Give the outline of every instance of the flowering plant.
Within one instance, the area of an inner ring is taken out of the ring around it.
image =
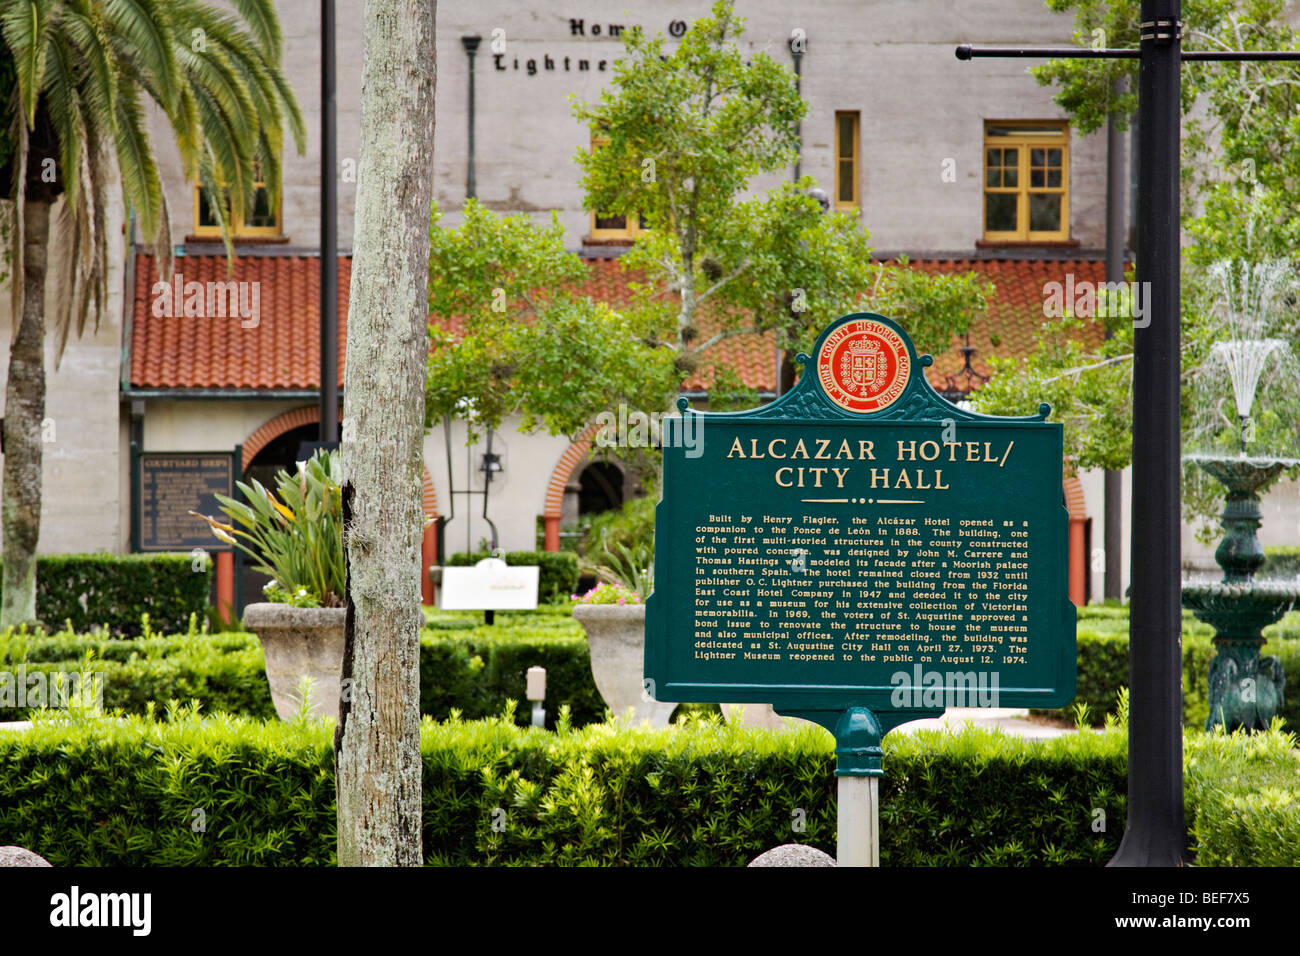
[[[232,523],[225,524],[210,516],[202,515],[217,538],[240,549],[252,558],[255,569],[274,578],[264,591],[268,601],[302,607],[343,607],[345,595],[345,573],[342,534],[341,464],[337,451],[318,450],[309,461],[299,462],[296,474],[282,469],[275,478],[278,497],[254,479],[252,485],[237,483],[246,504],[219,494],[215,496]]]
[[[621,585],[604,582],[600,582],[595,587],[581,595],[575,594],[570,597],[575,604],[623,605],[644,603],[642,597],[635,591]]]
[[[653,567],[654,555],[652,547],[642,544],[630,548],[616,541],[611,548],[602,534],[603,555],[601,563],[588,566],[600,581],[612,585],[616,585],[637,595],[637,603],[643,603],[653,589]]]

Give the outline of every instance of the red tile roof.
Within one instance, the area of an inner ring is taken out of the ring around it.
[[[239,318],[167,315],[167,298],[157,302],[153,289],[159,278],[152,255],[140,254],[136,259],[130,352],[130,383],[133,388],[167,389],[194,388],[306,390],[319,388],[319,258],[315,256],[247,256],[234,259],[233,274],[228,274],[226,256],[207,255],[176,257],[171,281],[208,283],[241,282],[258,283],[259,319],[256,327],[244,328]],[[339,381],[342,385],[351,257],[338,257],[339,340]]]
[[[137,255],[130,349],[130,384],[135,389],[221,388],[271,390],[305,390],[319,387],[318,257],[279,254],[236,258],[233,275],[227,276],[225,256],[191,256],[176,258],[174,270],[186,282],[259,282],[261,318],[256,328],[243,328],[238,318],[155,316],[153,286],[158,281],[152,256]],[[1020,357],[1032,352],[1034,335],[1042,324],[1043,285],[1073,272],[1077,281],[1103,281],[1104,263],[1088,260],[994,260],[916,259],[911,266],[933,274],[975,272],[996,285],[987,316],[975,322],[970,335],[975,371],[988,375],[987,357]],[[777,370],[773,337],[747,335],[728,338],[708,351],[709,359],[685,385],[689,390],[708,387],[710,362],[731,365],[749,388],[772,391]],[[590,260],[589,277],[579,292],[618,305],[630,302],[632,295],[627,282],[637,279],[615,259]],[[936,389],[947,389],[950,376],[963,369],[962,340],[954,337],[952,347],[935,361],[926,374]],[[351,259],[339,257],[340,381],[342,385]],[[1102,338],[1101,326],[1089,325],[1084,338],[1094,346]],[[961,376],[953,384],[963,392],[978,383]]]

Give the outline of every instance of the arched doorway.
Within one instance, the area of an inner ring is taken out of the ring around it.
[[[621,507],[624,502],[624,489],[625,477],[622,469],[611,462],[590,462],[578,475],[578,495],[577,512],[578,516],[596,514]]]
[[[253,478],[270,488],[274,488],[276,474],[280,469],[295,470],[298,450],[303,442],[318,441],[319,427],[318,422],[311,422],[288,430],[270,441],[248,461],[244,464],[243,479],[247,483]]]
[[[549,551],[560,551],[560,528],[564,513],[564,502],[570,479],[579,463],[586,457],[592,446],[592,439],[599,426],[591,425],[562,454],[553,471],[546,490],[543,515],[544,527],[544,550]]]

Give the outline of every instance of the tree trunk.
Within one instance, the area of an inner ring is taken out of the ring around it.
[[[44,330],[44,290],[47,267],[50,203],[28,198],[24,204],[23,269],[23,306],[18,326],[14,331],[7,379],[4,421],[3,520],[3,597],[0,603],[0,629],[36,620],[36,591],[35,558],[40,529],[42,462],[42,425],[45,403]]]
[[[430,0],[366,0],[362,127],[346,362],[343,443],[348,606],[343,698],[335,738],[339,865],[422,865],[421,763],[419,745],[419,651],[422,518],[421,505],[425,371],[428,348],[427,270],[432,192],[435,72],[435,3]]]

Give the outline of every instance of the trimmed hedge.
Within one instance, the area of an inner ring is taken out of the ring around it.
[[[1266,559],[1265,563],[1258,573],[1261,577],[1280,578],[1291,578],[1300,577],[1300,546],[1285,545],[1283,546],[1269,546],[1264,548]]]
[[[421,713],[443,721],[456,709],[466,720],[500,715],[506,700],[526,701],[526,669],[539,665],[547,670],[547,727],[554,727],[560,706],[569,706],[573,725],[580,726],[604,720],[606,706],[594,684],[585,634],[565,607],[562,614],[553,609],[536,612],[497,612],[497,624],[486,626],[446,612],[428,612],[433,629],[424,631],[421,641]],[[520,724],[528,724],[530,717],[525,704],[515,716]]]
[[[483,626],[474,612],[425,611],[428,624],[421,641],[421,712],[443,721],[456,709],[465,720],[496,716],[509,699],[524,701],[527,668],[538,664],[548,671],[547,726],[552,728],[559,708],[567,704],[575,727],[604,720],[605,706],[592,680],[586,638],[566,607],[543,607],[534,612],[498,612],[496,625]],[[24,662],[66,664],[51,669],[77,670],[88,651],[106,675],[105,705],[142,715],[150,701],[198,699],[204,712],[222,711],[256,717],[273,716],[260,645],[252,634],[201,635],[193,625],[187,637],[160,637],[148,630],[143,638],[127,641],[63,633],[49,637],[20,634],[0,637],[0,665]],[[1078,638],[1078,687],[1075,702],[1087,703],[1093,722],[1116,710],[1119,690],[1128,684],[1127,610],[1120,608],[1089,608],[1081,611]],[[1207,676],[1214,650],[1208,626],[1186,619],[1183,643],[1184,723],[1191,728],[1202,728],[1208,713]],[[1289,728],[1300,728],[1300,642],[1278,637],[1296,630],[1300,615],[1293,614],[1272,630],[1263,653],[1279,655],[1289,676],[1281,715]],[[523,706],[515,716],[521,725],[529,722]],[[1070,708],[1043,713],[1073,716]]]
[[[836,790],[831,736],[811,728],[776,734],[696,721],[662,730],[603,724],[556,733],[518,728],[507,719],[422,725],[425,859],[435,865],[583,865],[740,866],[770,846],[800,841],[834,853]],[[331,723],[267,723],[179,714],[169,724],[142,720],[42,723],[29,733],[0,735],[0,843],[30,847],[57,865],[331,865],[335,860],[335,811]],[[1126,738],[1121,729],[1034,742],[968,727],[958,733],[924,732],[887,738],[881,798],[881,863],[886,866],[1101,865],[1113,854],[1123,830],[1126,804]],[[1203,863],[1300,865],[1300,791],[1296,786],[1294,738],[1275,733],[1248,738],[1188,734],[1188,814]],[[1231,815],[1245,805],[1261,830],[1244,829]]]
[[[539,566],[538,603],[567,602],[578,586],[579,568],[577,556],[571,552],[522,551],[504,553],[503,558],[509,566]],[[446,566],[470,566],[490,556],[488,552],[468,553],[450,554],[446,560]]]
[[[91,554],[38,556],[37,561],[37,617],[53,628],[69,623],[78,632],[104,627],[111,633],[131,637],[141,634],[141,614],[147,612],[154,627],[165,632],[185,631],[192,613],[204,617],[209,604],[213,562],[208,558],[202,571],[195,571],[190,553],[126,554]]]
[[[1197,863],[1207,866],[1263,866],[1294,867],[1300,865],[1300,758],[1294,735],[1276,733],[1226,736],[1221,734],[1188,736],[1185,741],[1189,801],[1195,808],[1189,826],[1198,850]]]
[[[508,699],[525,701],[527,668],[538,665],[547,668],[547,722],[552,728],[560,706],[568,706],[574,726],[603,721],[606,708],[592,678],[586,638],[566,608],[526,612],[499,612],[496,626],[478,624],[473,613],[426,611],[434,625],[421,635],[421,712],[443,721],[456,709],[466,720],[498,715]],[[0,670],[14,670],[18,664],[39,665],[42,671],[99,671],[104,673],[104,707],[132,714],[145,714],[151,701],[163,708],[169,700],[197,700],[204,713],[224,712],[258,718],[275,716],[260,644],[253,634],[204,635],[193,627],[188,635],[165,637],[152,634],[133,640],[114,640],[63,632],[49,637],[21,632],[0,636]],[[0,711],[6,719],[28,719],[30,709]],[[521,707],[516,718],[526,725],[531,716]]]
[[[197,700],[205,713],[223,712],[261,719],[275,718],[262,649],[254,636],[245,634],[204,635],[196,633],[172,637],[150,636],[127,641],[66,634],[45,638],[22,634],[0,635],[0,669],[15,671],[22,665],[31,672],[92,672],[102,674],[104,708],[143,716],[153,707],[165,708],[168,702]],[[0,709],[6,720],[31,719],[32,708]]]
[[[1070,707],[1053,711],[1035,711],[1063,716],[1071,715],[1075,706],[1081,703],[1088,706],[1091,719],[1095,722],[1116,709],[1119,691],[1129,683],[1127,615],[1094,615],[1081,609],[1077,643],[1077,666],[1078,678],[1076,696]],[[1216,652],[1212,639],[1213,629],[1187,616],[1184,621],[1182,645],[1183,671],[1183,724],[1190,728],[1202,728],[1208,716],[1208,678],[1210,663]],[[1264,632],[1269,639],[1260,653],[1278,656],[1288,677],[1281,715],[1290,729],[1300,728],[1300,641],[1292,639],[1300,627],[1299,615],[1294,613]]]

